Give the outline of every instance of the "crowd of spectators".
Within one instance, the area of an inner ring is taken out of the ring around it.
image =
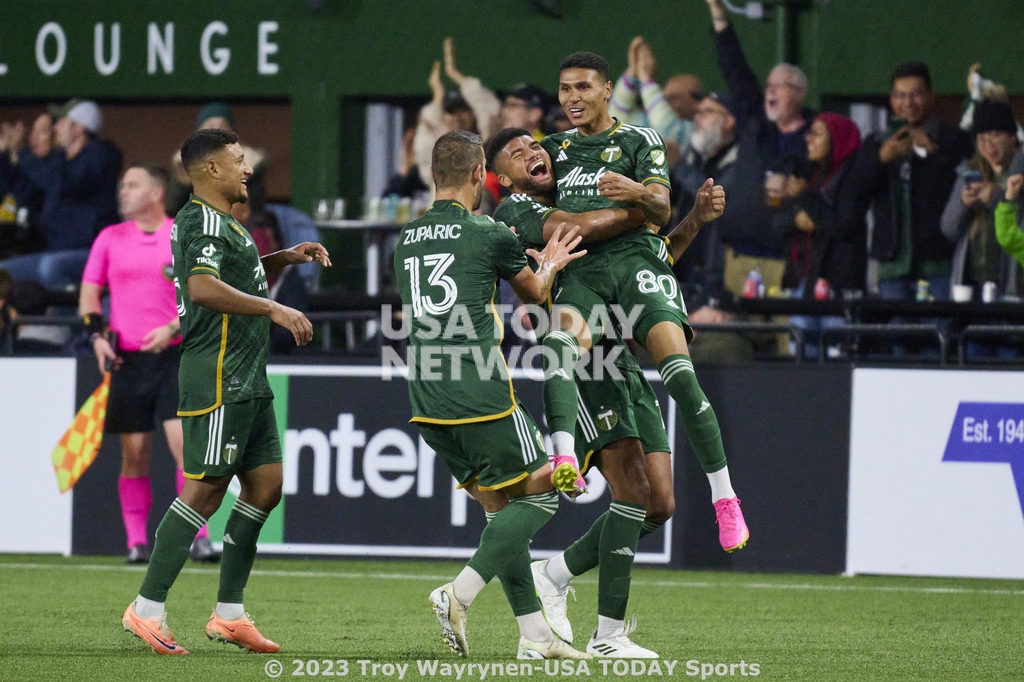
[[[890,80],[888,128],[862,132],[854,121],[839,113],[814,111],[807,107],[808,77],[795,64],[777,63],[762,82],[751,67],[722,0],[707,0],[716,61],[726,87],[709,93],[696,75],[680,72],[660,82],[653,47],[640,35],[626,46],[626,68],[615,81],[609,105],[611,114],[625,123],[653,128],[665,142],[671,172],[673,213],[678,221],[689,209],[697,191],[709,177],[726,189],[728,208],[722,217],[705,226],[675,267],[695,323],[726,323],[736,318],[735,303],[754,274],[768,293],[803,298],[879,296],[883,298],[945,300],[955,288],[959,298],[981,299],[983,289],[1007,300],[1019,300],[1024,286],[1024,240],[1017,203],[1024,166],[1023,133],[1003,87],[982,75],[978,64],[969,69],[966,105],[958,128],[938,121],[929,66],[918,61],[894,65]],[[117,186],[122,158],[116,148],[102,137],[102,114],[94,102],[74,100],[40,115],[29,127],[22,123],[0,125],[0,219],[16,225],[0,239],[0,267],[18,280],[32,280],[49,290],[76,286],[92,241],[104,226],[117,222]],[[433,196],[429,157],[434,143],[446,131],[462,129],[479,133],[485,140],[504,128],[523,128],[538,139],[571,126],[553,94],[526,82],[498,92],[460,69],[452,39],[446,39],[428,77],[431,96],[403,137],[402,164],[384,194],[421,199]],[[261,178],[267,164],[264,152],[248,146],[245,155],[256,171],[249,184],[252,203],[235,216],[251,227],[262,250],[289,243],[281,234],[298,211],[265,210]],[[235,128],[231,107],[213,102],[200,109],[195,128]],[[170,160],[169,216],[187,199],[189,188],[177,158]],[[274,291],[303,300],[310,273],[283,274]],[[491,173],[483,211],[490,212],[505,197]],[[795,320],[808,329],[821,322]]]

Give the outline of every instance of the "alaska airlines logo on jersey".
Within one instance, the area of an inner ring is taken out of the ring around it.
[[[214,244],[209,244],[202,250],[202,254],[208,258],[213,256],[216,251]]]
[[[261,260],[259,260],[254,268],[254,279],[258,279],[265,276],[265,270]]]
[[[651,157],[654,164],[659,165],[664,165],[666,158],[664,151],[655,149],[651,151]]]
[[[607,163],[610,163],[615,161],[621,157],[621,148],[618,146],[612,146],[607,148],[600,154],[600,158]]]
[[[409,229],[405,234],[403,245],[407,245],[430,239],[458,239],[461,235],[462,226],[460,224],[438,225],[428,225],[420,226],[414,229]]]
[[[601,177],[605,174],[606,169],[603,165],[598,171],[591,173],[585,173],[582,167],[576,166],[556,182],[560,189],[583,186],[596,185]]]

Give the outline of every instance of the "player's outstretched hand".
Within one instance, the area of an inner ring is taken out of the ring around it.
[[[698,191],[696,196],[693,210],[696,217],[701,223],[705,224],[722,216],[725,209],[726,200],[724,187],[714,184],[714,180],[709,177]]]
[[[613,201],[636,202],[644,196],[647,190],[644,185],[616,172],[608,171],[602,175],[598,182],[598,192],[603,196]]]
[[[538,251],[534,249],[526,249],[525,254],[537,261],[539,267],[549,263],[556,270],[560,270],[571,261],[581,257],[586,254],[586,250],[572,252],[582,241],[582,236],[578,235],[579,229],[577,225],[566,231],[567,224],[563,222],[557,225],[553,234],[542,251]]]
[[[273,307],[270,316],[270,320],[284,327],[293,333],[297,345],[301,346],[307,343],[312,339],[313,329],[310,322],[302,312],[286,306],[273,302]]]
[[[587,492],[586,482],[579,471],[575,457],[564,455],[560,455],[550,458],[550,464],[552,469],[551,480],[553,487],[557,490],[566,494],[572,499]]]
[[[331,267],[331,263],[327,250],[320,243],[304,242],[283,251],[288,264],[301,264],[315,260],[325,267]]]

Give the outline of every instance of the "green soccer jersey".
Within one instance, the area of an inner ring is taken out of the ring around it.
[[[632,205],[627,202],[614,202],[598,193],[598,180],[607,172],[615,172],[646,185],[656,183],[670,187],[665,146],[657,133],[649,128],[628,125],[616,120],[614,125],[606,131],[590,136],[580,135],[576,129],[547,136],[541,143],[551,157],[557,184],[555,202],[558,209],[573,213],[579,213],[608,208],[627,208]],[[588,258],[608,251],[617,250],[626,244],[640,244],[664,255],[665,241],[648,230],[630,230],[616,237],[587,245]],[[573,271],[586,258],[569,264],[565,271]]]
[[[256,246],[243,227],[228,214],[214,208],[192,194],[189,201],[177,214],[171,232],[174,278],[182,336],[179,382],[179,416],[197,416],[213,411],[223,404],[273,397],[266,375],[270,320],[264,316],[230,315],[213,311],[192,302],[187,292],[188,279],[191,275],[210,274],[243,293],[268,298],[268,283]]]
[[[506,226],[486,216],[477,217],[456,201],[436,201],[423,216],[407,224],[400,233],[393,261],[404,310],[411,315],[408,383],[414,423],[459,424],[497,419],[513,413],[517,403],[500,345],[504,326],[496,307],[499,302],[498,279],[513,279],[528,263],[516,235]]]

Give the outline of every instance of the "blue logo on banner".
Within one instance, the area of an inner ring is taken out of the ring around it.
[[[991,463],[1009,463],[1013,473],[1019,501],[1024,512],[1024,404],[1006,403],[974,403],[960,402],[943,457],[943,461]]]

